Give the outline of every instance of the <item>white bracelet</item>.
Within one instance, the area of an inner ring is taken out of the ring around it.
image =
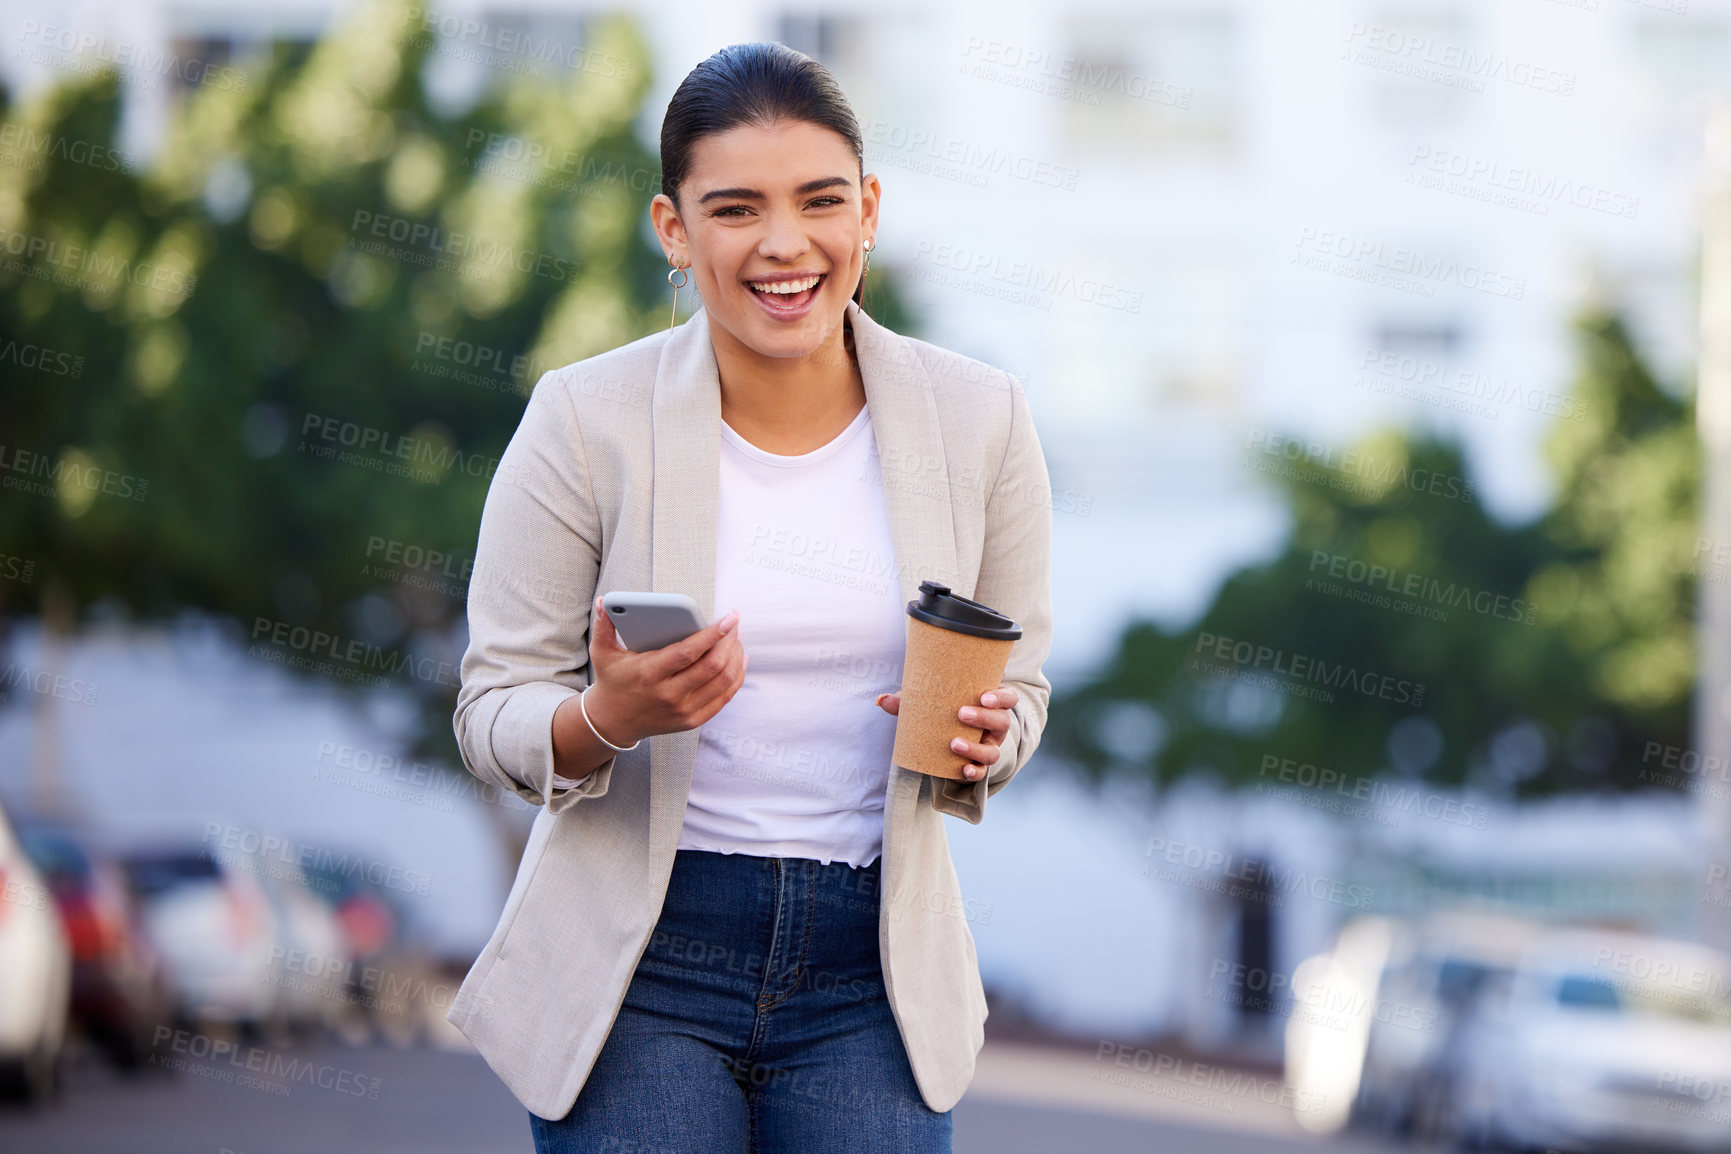
[[[592,732],[603,744],[616,751],[623,752],[637,748],[641,743],[641,738],[630,747],[622,747],[615,745],[600,735],[588,717],[584,698],[590,687],[586,687],[579,695],[579,704],[585,720]]]

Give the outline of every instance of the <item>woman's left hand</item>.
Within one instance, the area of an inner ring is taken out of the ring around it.
[[[1011,721],[1011,709],[1017,702],[1017,691],[1005,684],[982,695],[978,706],[964,706],[958,712],[958,720],[985,731],[980,742],[970,742],[957,737],[951,744],[952,751],[968,758],[972,764],[965,766],[963,772],[969,781],[981,780],[1000,755],[1000,747]],[[875,703],[893,716],[899,712],[899,694],[880,694]]]

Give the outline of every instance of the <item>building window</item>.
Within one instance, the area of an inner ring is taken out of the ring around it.
[[[827,65],[833,62],[838,41],[836,17],[822,15],[786,14],[779,19],[777,38],[779,42]]]
[[[1487,59],[1486,49],[1479,43],[1468,15],[1462,9],[1387,5],[1369,8],[1362,22],[1355,22],[1344,31],[1344,65],[1360,76],[1365,100],[1379,120],[1400,128],[1422,128],[1458,119],[1473,100],[1484,98],[1488,82],[1481,63]]]
[[[926,13],[899,15],[893,20],[866,16],[789,14],[782,15],[774,25],[779,41],[820,61],[832,72],[858,120],[870,152],[874,130],[896,136],[932,140],[943,135],[943,123],[931,95],[930,82],[941,67],[931,59],[934,44],[939,42]]]
[[[1464,332],[1460,325],[1450,320],[1391,320],[1376,323],[1371,334],[1371,348],[1382,353],[1390,353],[1427,360],[1445,362],[1459,354],[1464,342]]]
[[[417,5],[409,43],[427,51],[426,66],[440,89],[475,95],[520,77],[566,85],[585,73],[599,77],[616,77],[619,62],[593,49],[585,19],[578,14],[489,9],[467,13]]]
[[[1230,12],[1185,12],[1131,15],[1094,13],[1072,15],[1065,26],[1069,52],[1061,76],[1069,85],[1060,91],[1067,106],[1069,136],[1078,144],[1150,152],[1231,150],[1239,132],[1238,27]]]
[[[155,70],[164,75],[176,92],[189,92],[207,84],[226,88],[231,86],[236,53],[236,42],[224,37],[203,36],[172,39],[166,55]]]
[[[1667,103],[1705,91],[1724,91],[1731,86],[1731,22],[1716,16],[1691,17],[1686,23],[1675,15],[1644,14],[1633,23],[1631,43],[1642,81],[1651,96]]]

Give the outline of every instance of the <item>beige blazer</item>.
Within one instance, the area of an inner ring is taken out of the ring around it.
[[[714,615],[721,391],[705,311],[683,325],[543,375],[501,460],[485,501],[468,601],[469,640],[454,721],[463,760],[473,776],[540,806],[497,927],[462,984],[447,1014],[529,1112],[551,1120],[568,1114],[608,1034],[661,909],[682,826],[699,730],[655,736],[599,767],[572,790],[554,790],[550,719],[561,702],[587,685],[590,606],[599,592],[640,590],[685,593]],[[1050,647],[1051,504],[1047,469],[1021,384],[1000,370],[885,329],[850,302],[848,312],[881,461],[902,596],[915,601],[920,580],[935,579],[1010,616],[1023,627],[1004,676],[1020,697],[999,759],[984,781],[951,783],[892,766],[884,814],[880,949],[888,997],[924,1100],[935,1111],[951,1109],[971,1081],[987,1010],[942,814],[978,824],[987,801],[1029,761],[1046,721],[1050,686],[1041,669]]]

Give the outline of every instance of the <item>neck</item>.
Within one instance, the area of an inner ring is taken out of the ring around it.
[[[795,357],[765,357],[718,326],[711,325],[711,339],[719,370],[722,418],[735,432],[766,451],[797,455],[827,443],[857,415],[866,398],[854,351],[851,329],[845,314],[823,343],[806,355]]]

